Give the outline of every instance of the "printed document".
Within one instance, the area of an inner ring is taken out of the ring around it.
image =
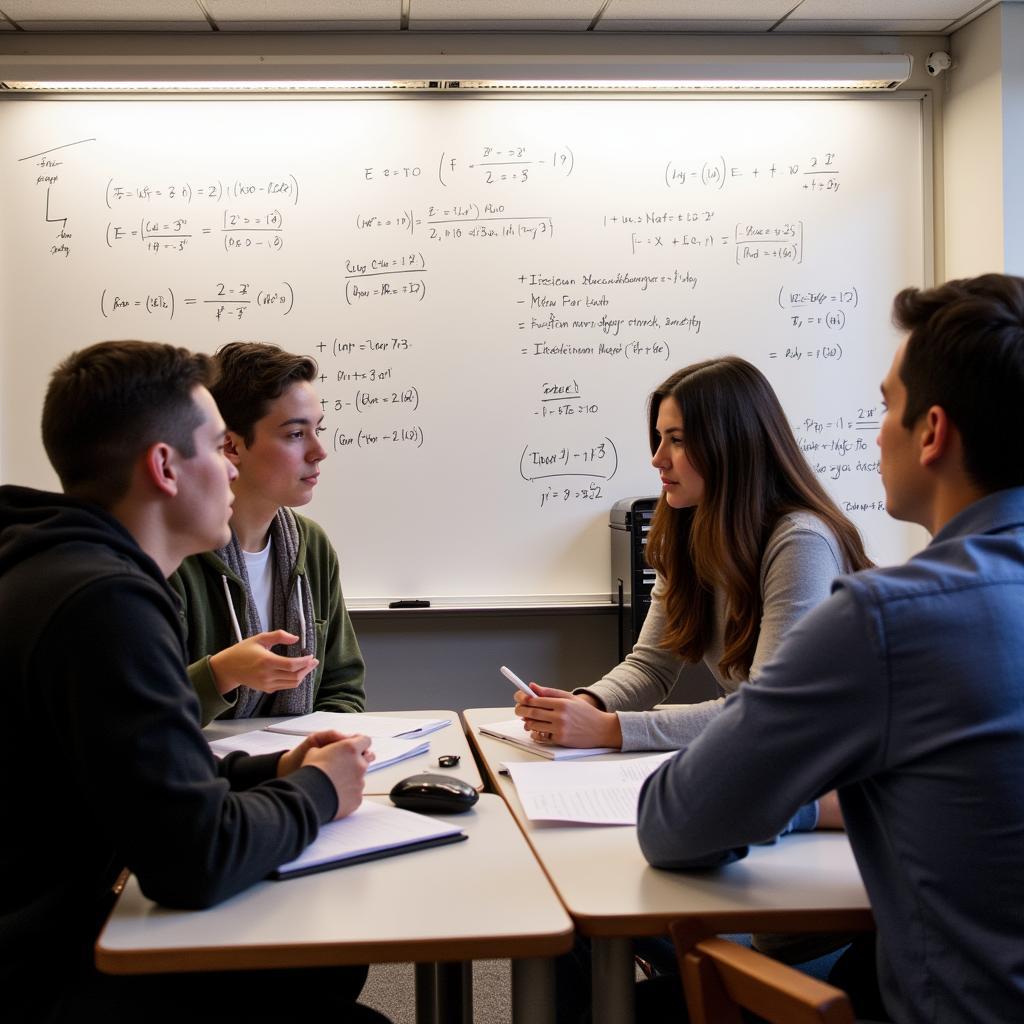
[[[555,821],[610,825],[636,825],[639,794],[645,779],[675,753],[671,751],[648,756],[604,762],[551,764],[535,762],[507,762],[506,765],[528,818],[539,821]]]

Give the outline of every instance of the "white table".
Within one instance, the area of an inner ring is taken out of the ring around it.
[[[388,795],[395,783],[411,775],[426,771],[444,775],[451,775],[467,782],[480,792],[483,788],[483,783],[457,712],[446,710],[427,711],[367,712],[376,716],[393,717],[448,719],[452,724],[425,737],[431,744],[428,752],[368,774],[364,791],[366,795]],[[262,729],[283,720],[283,717],[215,720],[204,729],[204,735],[211,740],[249,731]],[[446,769],[438,767],[438,755],[455,754],[461,758],[457,768]]]
[[[469,813],[442,818],[466,830],[469,840],[289,880],[262,882],[206,911],[179,911],[162,908],[143,896],[134,877],[130,879],[96,943],[96,964],[104,972],[119,974],[195,971],[198,962],[212,970],[249,969],[415,961],[419,964],[498,957],[512,957],[514,1018],[519,1022],[553,1020],[553,972],[549,958],[571,948],[573,926],[501,798],[486,793]],[[432,994],[421,991],[432,975],[417,969],[417,1017],[431,1017]],[[463,1013],[457,997],[440,997],[441,1018],[458,1020]],[[439,978],[458,983],[450,970]]]
[[[633,962],[631,936],[666,934],[669,922],[682,918],[707,922],[713,931],[826,931],[861,930],[870,927],[871,917],[867,897],[844,832],[794,833],[773,845],[752,847],[746,859],[714,871],[676,872],[652,868],[641,855],[634,828],[534,822],[527,820],[511,780],[498,772],[501,762],[544,760],[537,755],[479,733],[479,726],[513,716],[509,708],[467,710],[462,714],[491,783],[506,801],[580,932],[593,938],[593,1017],[595,1024],[628,1022],[632,1016]],[[599,760],[644,756],[643,753],[600,755]]]

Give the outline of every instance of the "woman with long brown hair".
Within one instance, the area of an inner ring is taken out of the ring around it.
[[[859,533],[826,492],[804,458],[771,385],[755,366],[735,356],[693,364],[670,376],[649,398],[651,462],[659,472],[663,488],[647,542],[647,560],[658,573],[650,610],[633,653],[598,682],[572,692],[532,684],[533,698],[516,693],[517,713],[536,740],[570,746],[649,750],[678,749],[692,740],[720,710],[726,696],[744,682],[756,680],[760,668],[770,660],[789,627],[828,595],[835,576],[869,567]],[[700,661],[709,668],[720,689],[719,699],[651,711],[668,696],[683,665]]]

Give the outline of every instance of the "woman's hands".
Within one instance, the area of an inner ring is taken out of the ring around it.
[[[595,699],[586,694],[576,695],[566,691],[530,683],[535,696],[528,696],[518,691],[514,696],[516,715],[523,719],[525,727],[535,741],[577,748],[606,747],[621,748],[622,737],[617,714],[598,709]]]

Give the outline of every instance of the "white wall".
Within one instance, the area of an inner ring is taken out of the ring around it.
[[[943,118],[944,147],[945,275],[949,279],[992,271],[1024,274],[1024,176],[1021,172],[1024,147],[1024,4],[1001,4],[953,35],[949,43],[955,66],[949,73]]]
[[[1003,218],[1002,54],[1002,15],[997,7],[958,32],[950,39],[954,66],[949,72],[943,119],[944,151],[945,278],[957,278],[1003,269]]]
[[[1024,274],[1024,3],[1002,5],[1002,80],[1003,196],[1004,268],[1007,273]]]

